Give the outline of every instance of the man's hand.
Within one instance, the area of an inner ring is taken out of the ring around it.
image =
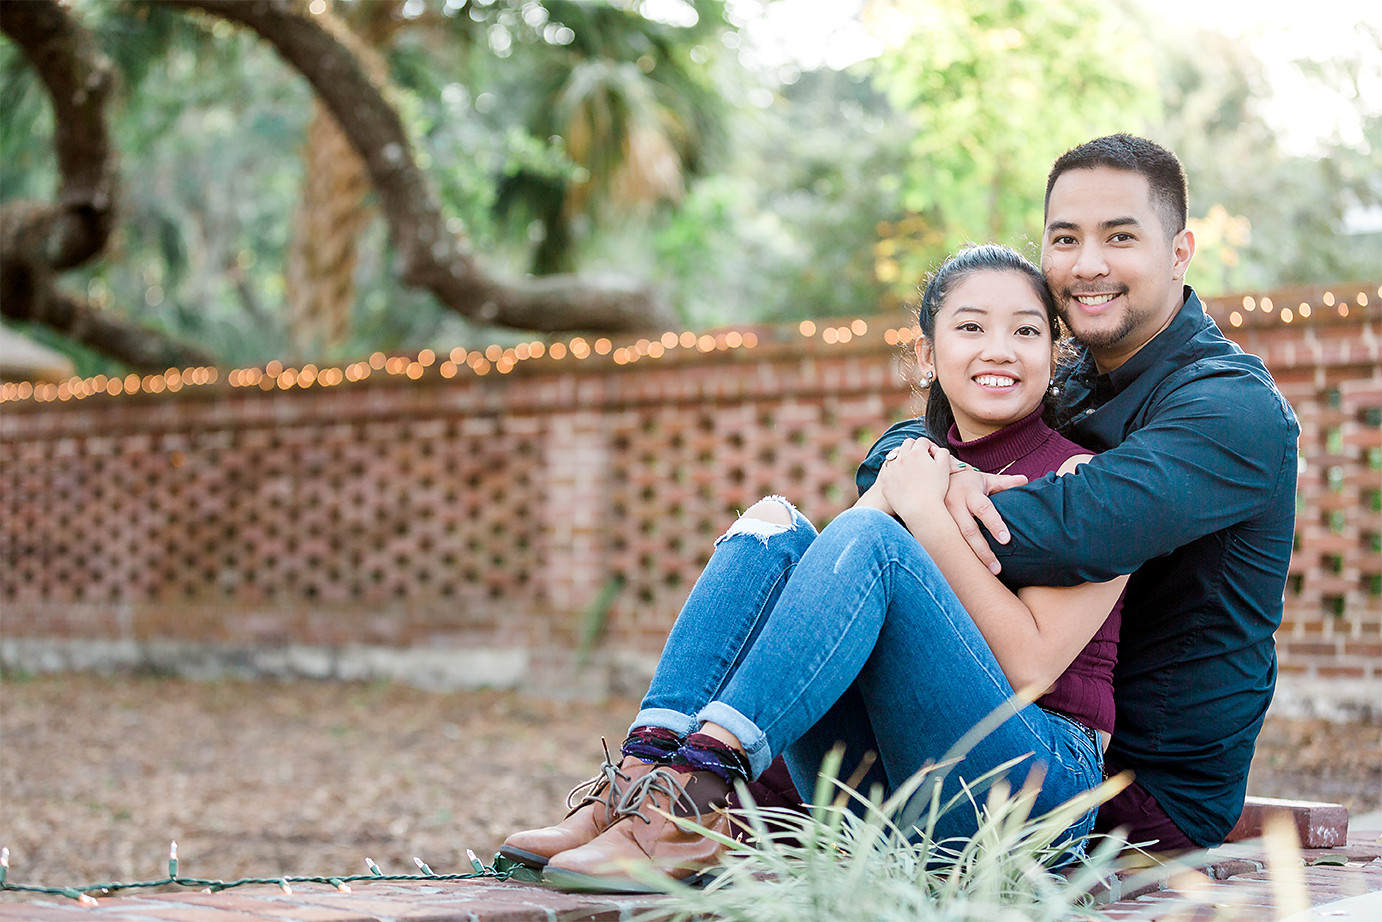
[[[1006,544],[1011,536],[996,508],[988,498],[992,493],[1028,483],[1027,478],[1021,475],[987,474],[970,468],[951,473],[945,499],[945,505],[966,541],[982,563],[996,576],[1001,570],[1001,565],[990,548],[979,526],[981,522],[999,543]]]

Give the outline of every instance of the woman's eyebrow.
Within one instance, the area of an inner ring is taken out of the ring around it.
[[[990,313],[988,309],[979,306],[971,305],[959,305],[954,308],[954,313],[958,314],[963,313],[970,313],[986,316]],[[1027,308],[1019,308],[1012,312],[1019,315],[1028,315],[1041,317],[1045,317],[1045,311],[1034,307]]]

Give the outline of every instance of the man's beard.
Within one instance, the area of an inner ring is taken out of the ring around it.
[[[1106,349],[1117,345],[1135,329],[1139,318],[1136,312],[1130,307],[1125,311],[1120,323],[1112,329],[1098,329],[1084,333],[1080,332],[1070,318],[1071,312],[1070,305],[1074,299],[1074,295],[1067,291],[1062,298],[1058,306],[1058,313],[1078,343],[1092,349]],[[1127,294],[1125,289],[1119,294]]]

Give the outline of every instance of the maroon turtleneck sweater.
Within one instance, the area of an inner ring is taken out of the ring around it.
[[[1036,701],[1039,706],[1065,714],[1092,728],[1113,733],[1115,712],[1112,679],[1121,624],[1121,595],[1106,620],[1051,688]],[[1090,452],[1058,434],[1043,422],[1039,407],[1031,415],[996,432],[969,442],[961,441],[957,428],[952,425],[947,437],[953,454],[962,461],[988,473],[1022,474],[1032,481],[1054,472],[1070,457]]]

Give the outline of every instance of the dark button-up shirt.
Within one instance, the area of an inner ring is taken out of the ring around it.
[[[1184,305],[1168,327],[1111,374],[1099,374],[1085,352],[1063,382],[1063,435],[1099,453],[1072,475],[1042,479],[992,496],[1013,537],[1008,545],[991,544],[1011,585],[1068,585],[1129,574],[1115,682],[1117,721],[1109,758],[1135,775],[1191,840],[1206,846],[1219,843],[1240,814],[1254,744],[1274,688],[1276,667],[1273,635],[1280,623],[1294,527],[1298,423],[1259,358],[1247,354],[1224,337],[1188,286]],[[872,483],[884,454],[905,438],[925,435],[919,419],[913,432],[896,426],[873,449],[856,477],[862,490]]]

